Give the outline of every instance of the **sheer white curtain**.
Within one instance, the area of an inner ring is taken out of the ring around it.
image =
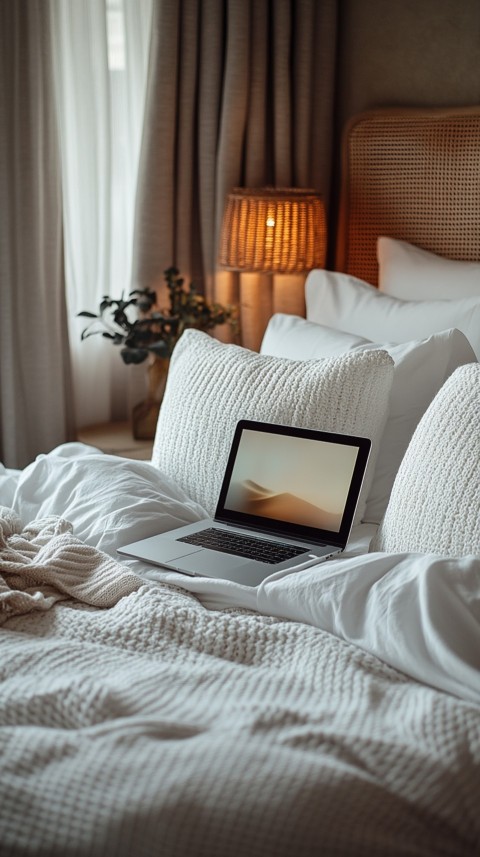
[[[77,426],[125,417],[129,403],[130,368],[123,365],[118,349],[100,336],[80,342],[80,334],[87,321],[75,317],[82,310],[97,312],[101,297],[107,294],[118,297],[131,291],[131,263],[137,168],[142,128],[151,21],[152,0],[50,0],[52,14],[57,108],[61,151],[65,241],[67,299]]]

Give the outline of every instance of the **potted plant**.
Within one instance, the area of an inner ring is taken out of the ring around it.
[[[153,438],[160,406],[165,388],[170,357],[177,341],[186,328],[194,328],[205,331],[228,322],[236,332],[238,323],[236,308],[210,302],[197,290],[193,283],[186,289],[177,269],[173,266],[164,271],[168,292],[168,307],[163,310],[156,310],[157,300],[155,291],[145,288],[131,291],[127,299],[105,296],[101,299],[98,313],[83,311],[77,315],[91,320],[81,334],[82,341],[93,335],[100,335],[119,347],[122,360],[127,364],[139,364],[148,359],[148,395],[146,400],[135,407],[132,416],[134,436],[138,438]]]

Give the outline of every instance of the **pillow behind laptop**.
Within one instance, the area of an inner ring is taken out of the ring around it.
[[[349,354],[321,360],[299,361],[261,355],[238,346],[220,343],[205,333],[189,329],[182,336],[173,352],[166,390],[159,417],[152,458],[153,463],[173,479],[195,501],[214,514],[230,448],[237,422],[246,419],[363,436],[371,439],[373,461],[386,418],[394,365],[391,357],[383,350]],[[361,520],[372,467],[370,462],[356,514],[356,522]]]
[[[353,351],[379,349],[387,351],[394,361],[394,373],[390,396],[389,411],[376,462],[375,472],[372,480],[363,520],[372,523],[380,523],[387,507],[396,474],[418,422],[445,381],[458,366],[475,361],[475,355],[465,336],[461,331],[453,329],[433,334],[425,339],[397,344],[389,342],[371,342],[366,339],[293,316],[275,314],[269,321],[261,347],[261,353],[296,359],[316,359],[336,356]]]

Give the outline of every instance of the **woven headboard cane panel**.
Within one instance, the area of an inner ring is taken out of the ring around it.
[[[461,109],[383,109],[361,114],[350,122],[344,134],[343,149],[343,171],[336,262],[337,270],[347,272],[376,285],[378,277],[376,255],[376,240],[379,234],[401,239],[454,260],[480,261],[480,107]]]

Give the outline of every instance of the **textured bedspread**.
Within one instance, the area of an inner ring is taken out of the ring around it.
[[[143,583],[103,554],[91,549],[84,590],[72,598],[57,560],[54,581],[48,555],[54,537],[64,538],[54,555],[66,549],[74,565],[84,548],[66,531],[43,539],[44,565],[50,595],[63,587],[63,599],[6,620],[0,630],[0,855],[143,857],[150,855],[222,857],[301,857],[305,855],[478,855],[480,851],[480,708],[414,681],[352,645],[314,627],[239,610],[209,611],[193,596],[172,586]],[[37,567],[35,587],[41,592],[39,553],[31,542],[43,542],[38,532],[17,543],[15,576],[6,567],[12,559],[8,537],[2,554],[5,594]],[[94,607],[109,591],[110,606]]]

